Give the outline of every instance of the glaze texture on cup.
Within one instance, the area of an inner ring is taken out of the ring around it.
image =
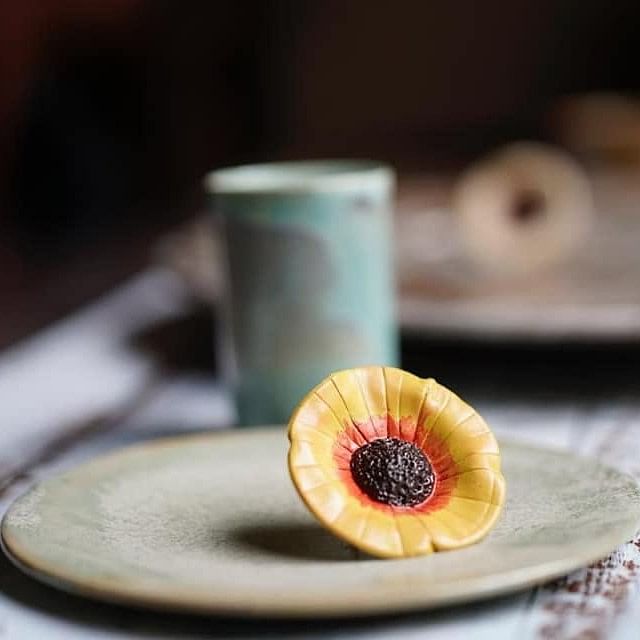
[[[398,356],[394,304],[391,207],[395,176],[389,168],[367,161],[324,161],[245,166],[213,172],[205,180],[212,197],[212,208],[223,224],[229,281],[227,314],[235,371],[233,378],[240,424],[284,422],[306,392],[332,371],[364,364],[397,365]]]

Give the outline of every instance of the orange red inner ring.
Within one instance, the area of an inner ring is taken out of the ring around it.
[[[336,436],[336,441],[333,447],[333,459],[339,476],[349,491],[362,505],[371,507],[385,513],[412,513],[427,514],[440,510],[447,506],[454,490],[459,472],[446,444],[435,434],[425,429],[424,424],[419,425],[414,417],[404,417],[398,421],[390,414],[372,417],[368,421],[346,423],[343,430]],[[350,466],[351,456],[361,446],[376,439],[385,437],[395,437],[415,444],[424,454],[431,465],[435,478],[434,488],[431,494],[420,504],[412,506],[393,506],[376,501],[362,491],[353,478]]]

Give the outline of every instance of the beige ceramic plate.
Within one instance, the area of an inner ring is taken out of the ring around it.
[[[15,561],[36,577],[74,592],[114,601],[178,610],[272,616],[332,616],[359,615],[431,607],[511,591],[550,579],[603,556],[635,533],[640,511],[640,492],[632,479],[587,460],[560,453],[503,443],[504,470],[508,487],[508,502],[497,527],[483,542],[469,548],[406,560],[380,560],[363,558],[319,527],[301,504],[286,471],[287,438],[281,429],[263,429],[167,440],[133,447],[97,460],[57,478],[38,485],[12,506],[1,527],[4,545]]]

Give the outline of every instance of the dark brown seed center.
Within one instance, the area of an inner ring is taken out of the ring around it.
[[[387,437],[374,440],[362,446],[353,453],[350,464],[352,476],[358,487],[372,499],[382,503],[394,506],[416,506],[430,496],[434,488],[435,478],[431,465],[422,451],[413,443],[392,437]]]

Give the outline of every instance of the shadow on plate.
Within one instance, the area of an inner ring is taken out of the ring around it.
[[[240,527],[232,533],[233,541],[249,551],[253,550],[271,555],[299,560],[332,562],[351,561],[366,557],[357,550],[332,535],[319,525],[282,522],[266,525]]]

